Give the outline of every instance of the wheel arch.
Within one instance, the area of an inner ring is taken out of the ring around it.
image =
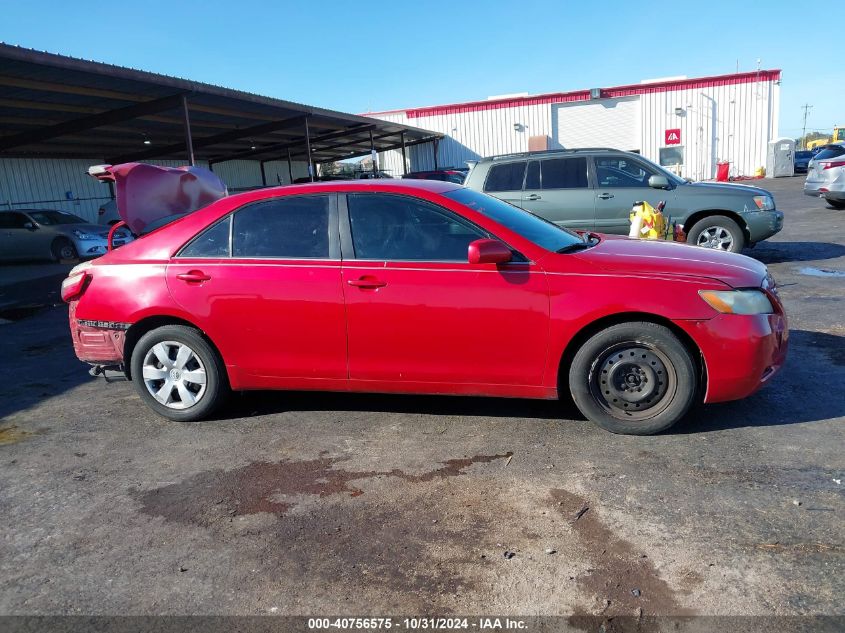
[[[706,209],[693,212],[683,222],[684,232],[688,235],[693,226],[700,221],[708,217],[717,216],[725,216],[735,221],[742,231],[744,236],[746,245],[751,243],[750,231],[746,222],[738,212],[725,209]]]
[[[131,360],[134,349],[140,339],[147,333],[162,326],[173,325],[180,325],[195,329],[212,348],[223,362],[223,366],[226,367],[225,361],[219,349],[211,338],[197,325],[183,318],[170,315],[157,315],[146,317],[133,324],[125,333],[123,357],[124,363],[124,371],[128,379],[131,380]]]
[[[576,353],[586,341],[601,330],[624,323],[644,321],[667,327],[682,343],[690,353],[700,380],[698,398],[702,397],[707,387],[707,372],[702,351],[689,334],[669,319],[653,313],[632,311],[606,315],[586,325],[571,338],[560,355],[558,367],[557,382],[558,394],[568,394],[568,375],[569,369]]]

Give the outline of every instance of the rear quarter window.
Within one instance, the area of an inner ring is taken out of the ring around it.
[[[489,192],[495,192],[521,190],[523,185],[524,176],[526,165],[526,161],[518,161],[509,163],[499,164],[492,166],[487,176],[484,187],[484,191]]]

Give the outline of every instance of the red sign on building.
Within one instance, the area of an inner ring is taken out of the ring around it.
[[[679,145],[681,142],[681,129],[666,129],[665,132],[665,145]]]

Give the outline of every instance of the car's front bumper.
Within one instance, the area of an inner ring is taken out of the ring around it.
[[[776,210],[770,210],[768,211],[761,211],[747,212],[742,215],[748,229],[750,243],[754,244],[772,236],[783,229],[784,215],[782,211]]]
[[[679,321],[675,323],[686,331],[698,346],[702,354],[707,376],[707,386],[704,401],[708,403],[735,400],[749,396],[771,379],[779,370],[785,361],[788,347],[788,329],[786,316],[782,313],[757,315],[743,315],[721,314],[707,321]]]

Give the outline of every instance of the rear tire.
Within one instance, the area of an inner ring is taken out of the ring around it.
[[[827,204],[831,206],[834,209],[840,210],[845,209],[845,201],[837,201],[826,199]]]
[[[712,215],[704,218],[695,223],[687,233],[687,243],[697,246],[730,252],[740,253],[745,245],[745,236],[741,227],[732,219],[723,215]]]
[[[79,260],[79,255],[74,245],[68,238],[59,238],[54,241],[51,246],[51,251],[54,259],[58,262],[65,260]]]
[[[224,364],[218,354],[196,329],[179,325],[169,325],[154,329],[142,336],[134,348],[130,363],[131,373],[136,390],[143,401],[157,414],[170,420],[186,422],[201,420],[212,414],[228,397],[229,388]]]
[[[613,433],[636,435],[651,435],[670,428],[686,414],[696,398],[698,383],[695,363],[686,347],[667,327],[649,322],[629,322],[610,327],[589,338],[576,353],[569,370],[569,386],[574,402],[583,415],[602,428]]]

